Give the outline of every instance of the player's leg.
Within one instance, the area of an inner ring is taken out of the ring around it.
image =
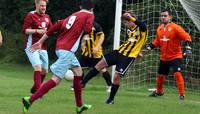
[[[103,58],[95,65],[96,66],[92,68],[84,78],[82,82],[82,85],[85,86],[85,85],[88,81],[89,80],[93,77],[95,76],[104,68],[115,64],[118,58],[114,55],[116,55],[116,51],[111,51],[111,52],[103,56]]]
[[[46,50],[40,50],[39,53],[40,53],[40,57],[42,64],[42,69],[41,78],[41,82],[42,84],[48,72],[49,65],[49,61],[48,54]]]
[[[29,49],[25,49],[26,54],[28,57],[28,58],[34,69],[33,77],[34,83],[31,89],[31,93],[33,93],[37,90],[38,90],[41,84],[41,73],[42,69],[41,64],[42,64],[40,60],[40,58],[39,51],[32,52],[31,53]]]
[[[106,87],[106,91],[109,92],[111,91],[111,86],[112,82],[111,81],[111,77],[109,73],[106,68],[103,68],[101,71],[103,77],[107,85]],[[92,58],[91,61],[90,61],[92,66],[94,67],[101,59],[102,58]]]
[[[156,90],[152,92],[149,96],[157,97],[158,96],[162,96],[164,93],[164,88],[163,87],[165,79],[166,76],[161,74],[157,74],[156,81]]]
[[[77,107],[79,107],[83,105],[82,102],[82,98],[81,94],[82,92],[81,85],[80,81],[81,82],[82,71],[81,67],[75,67],[73,68],[72,69],[73,73],[74,71],[74,78],[73,83],[74,91],[76,102]]]
[[[91,67],[90,58],[89,58],[85,56],[81,55],[78,59],[79,62],[82,68],[83,73],[82,71],[81,81],[82,80],[83,80],[85,76],[84,75],[84,69],[88,69],[86,68]],[[74,91],[74,89],[73,85],[71,85],[70,90]]]
[[[176,78],[176,84],[178,88],[179,92],[179,96],[180,100],[184,100],[184,80],[182,74],[181,70],[182,72],[182,60],[180,59],[176,59],[174,60],[173,60],[170,62],[172,66],[174,74],[175,80]]]
[[[78,60],[81,66],[83,71],[85,70],[83,69],[86,69],[92,67],[92,61],[89,59],[92,59],[86,56],[81,55]],[[85,77],[84,72],[83,72],[81,78],[81,80],[84,80]]]
[[[104,80],[106,81],[107,87],[106,91],[109,92],[111,91],[111,87],[112,83],[110,73],[106,70],[108,69],[104,68],[101,70]]]
[[[61,79],[56,76],[53,76],[52,79],[48,80],[46,83],[42,84],[42,86],[33,94],[29,97],[26,97],[22,98],[23,106],[23,112],[26,113],[27,113],[32,103],[37,100],[37,99],[42,97],[44,95],[50,90],[56,86],[60,81]]]
[[[111,87],[111,91],[109,97],[106,101],[106,104],[114,104],[114,98],[119,88],[121,79],[121,75],[119,73],[115,73],[113,83]]]
[[[41,76],[42,70],[41,65],[35,65],[34,68],[34,75],[33,76],[34,84],[31,89],[31,93],[33,94],[34,93],[40,88],[41,84]]]
[[[25,114],[28,110],[31,104],[39,98],[46,94],[46,93],[57,85],[61,80],[62,79],[69,68],[71,61],[70,62],[71,58],[70,57],[72,52],[66,53],[68,52],[63,50],[59,50],[57,51],[56,52],[56,53],[58,57],[57,61],[53,64],[52,64],[50,68],[53,73],[54,74],[52,78],[45,83],[43,84],[42,85],[36,92],[29,97],[24,97],[23,100],[24,109],[23,110]],[[28,108],[26,104],[30,104]]]
[[[111,90],[110,95],[106,102],[106,104],[114,104],[114,99],[116,94],[118,90],[120,85],[121,77],[125,75],[126,72],[134,61],[135,60],[134,58],[130,58],[122,55],[117,52],[116,55],[117,59],[118,58],[116,62],[116,66],[114,78],[113,83],[111,87]]]
[[[170,66],[169,67],[168,62],[162,61],[160,61],[160,63],[157,76],[156,79],[156,90],[152,92],[149,96],[154,96],[152,97],[161,96],[164,94],[164,87],[163,86],[165,81],[165,77],[168,75]]]
[[[103,59],[101,59],[87,74],[83,79],[81,83],[84,88],[85,86],[88,82],[90,80],[98,74],[99,72],[100,71],[107,66],[107,64],[105,60]]]
[[[42,68],[41,79],[41,83],[43,83],[45,78],[48,73],[48,69],[46,69]]]
[[[78,61],[75,56],[75,55],[72,57],[70,58],[74,58],[71,60],[73,60],[71,64],[73,66],[72,70],[74,74],[74,78],[73,82],[74,92],[76,103],[76,111],[78,114],[85,110],[90,109],[91,107],[91,105],[89,105],[83,104],[82,95],[82,90],[81,81],[82,77],[81,79],[82,75],[82,69]]]
[[[58,78],[60,77],[54,75],[52,78],[43,84],[42,85],[39,89],[40,90],[38,90],[33,94],[30,96],[30,102],[31,104],[36,100],[46,94],[46,93],[57,85],[58,85],[61,80],[61,78]]]

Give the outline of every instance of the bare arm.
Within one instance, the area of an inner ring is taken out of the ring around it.
[[[86,39],[89,37],[87,33],[86,35],[84,35],[81,41],[81,50],[84,50],[84,47],[86,43],[86,42],[85,38]]]
[[[42,35],[46,33],[48,31],[44,29],[26,29],[25,32],[27,34],[41,34]]]
[[[39,41],[34,44],[31,46],[31,50],[34,51],[41,49],[41,47],[42,43],[49,37],[45,34],[44,34]]]
[[[94,54],[98,52],[99,49],[103,43],[105,35],[103,34],[105,33],[101,33],[100,36],[99,40],[96,46],[96,47],[93,48],[93,52]]]

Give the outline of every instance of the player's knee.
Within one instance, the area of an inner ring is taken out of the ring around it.
[[[35,71],[42,71],[41,65],[35,65],[34,68]]]
[[[56,84],[57,86],[60,82],[61,80],[62,79],[57,76],[54,76],[51,78]]]
[[[114,78],[113,83],[117,85],[120,85],[121,77],[121,75],[117,73],[116,72]]]
[[[72,70],[75,76],[80,76],[80,78],[83,74],[82,68],[80,67],[75,67],[77,68],[73,68]]]
[[[107,71],[106,68],[104,68],[100,71],[103,73]]]
[[[48,70],[46,69],[42,69],[42,74],[44,75],[48,74]]]
[[[105,61],[106,60],[101,59],[95,66],[95,68],[99,71],[105,68],[107,65]]]

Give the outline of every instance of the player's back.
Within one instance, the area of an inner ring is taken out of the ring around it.
[[[81,10],[79,11],[74,13],[70,16],[65,19],[64,20],[61,27],[59,31],[60,35],[57,41],[57,49],[64,49],[73,51],[77,50],[72,49],[72,48],[77,47],[76,44],[79,44],[80,37],[83,32],[83,31],[87,33],[91,31],[92,29],[94,17],[93,13],[86,10]],[[67,45],[66,43],[67,41]]]
[[[80,11],[73,14],[69,17],[68,17],[66,21],[68,24],[67,23],[66,27],[69,28],[72,26],[71,30],[73,31],[73,30],[79,33],[82,32],[83,29],[85,33],[86,31],[87,33],[91,31],[93,24],[94,17],[93,13],[90,12],[86,10],[80,10]]]

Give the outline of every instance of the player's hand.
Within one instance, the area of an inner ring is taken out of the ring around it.
[[[96,47],[92,49],[92,53],[95,54],[97,53],[99,49],[97,48],[99,47]]]
[[[37,33],[42,35],[46,33],[48,31],[45,29],[37,29]]]
[[[149,44],[146,46],[146,50],[149,51],[152,49],[151,46],[153,44]]]
[[[130,20],[132,17],[130,13],[125,13],[122,15],[122,19],[126,20]]]
[[[183,56],[187,58],[191,58],[192,54],[192,53],[191,49],[186,49],[183,55]]]
[[[31,46],[31,51],[33,52],[37,50],[40,50],[41,48],[41,43],[37,42]]]
[[[139,53],[137,58],[143,58],[145,53],[149,52],[150,51],[146,49],[142,49]]]
[[[138,57],[137,55],[137,59],[142,59],[144,57],[142,52],[139,52]]]

